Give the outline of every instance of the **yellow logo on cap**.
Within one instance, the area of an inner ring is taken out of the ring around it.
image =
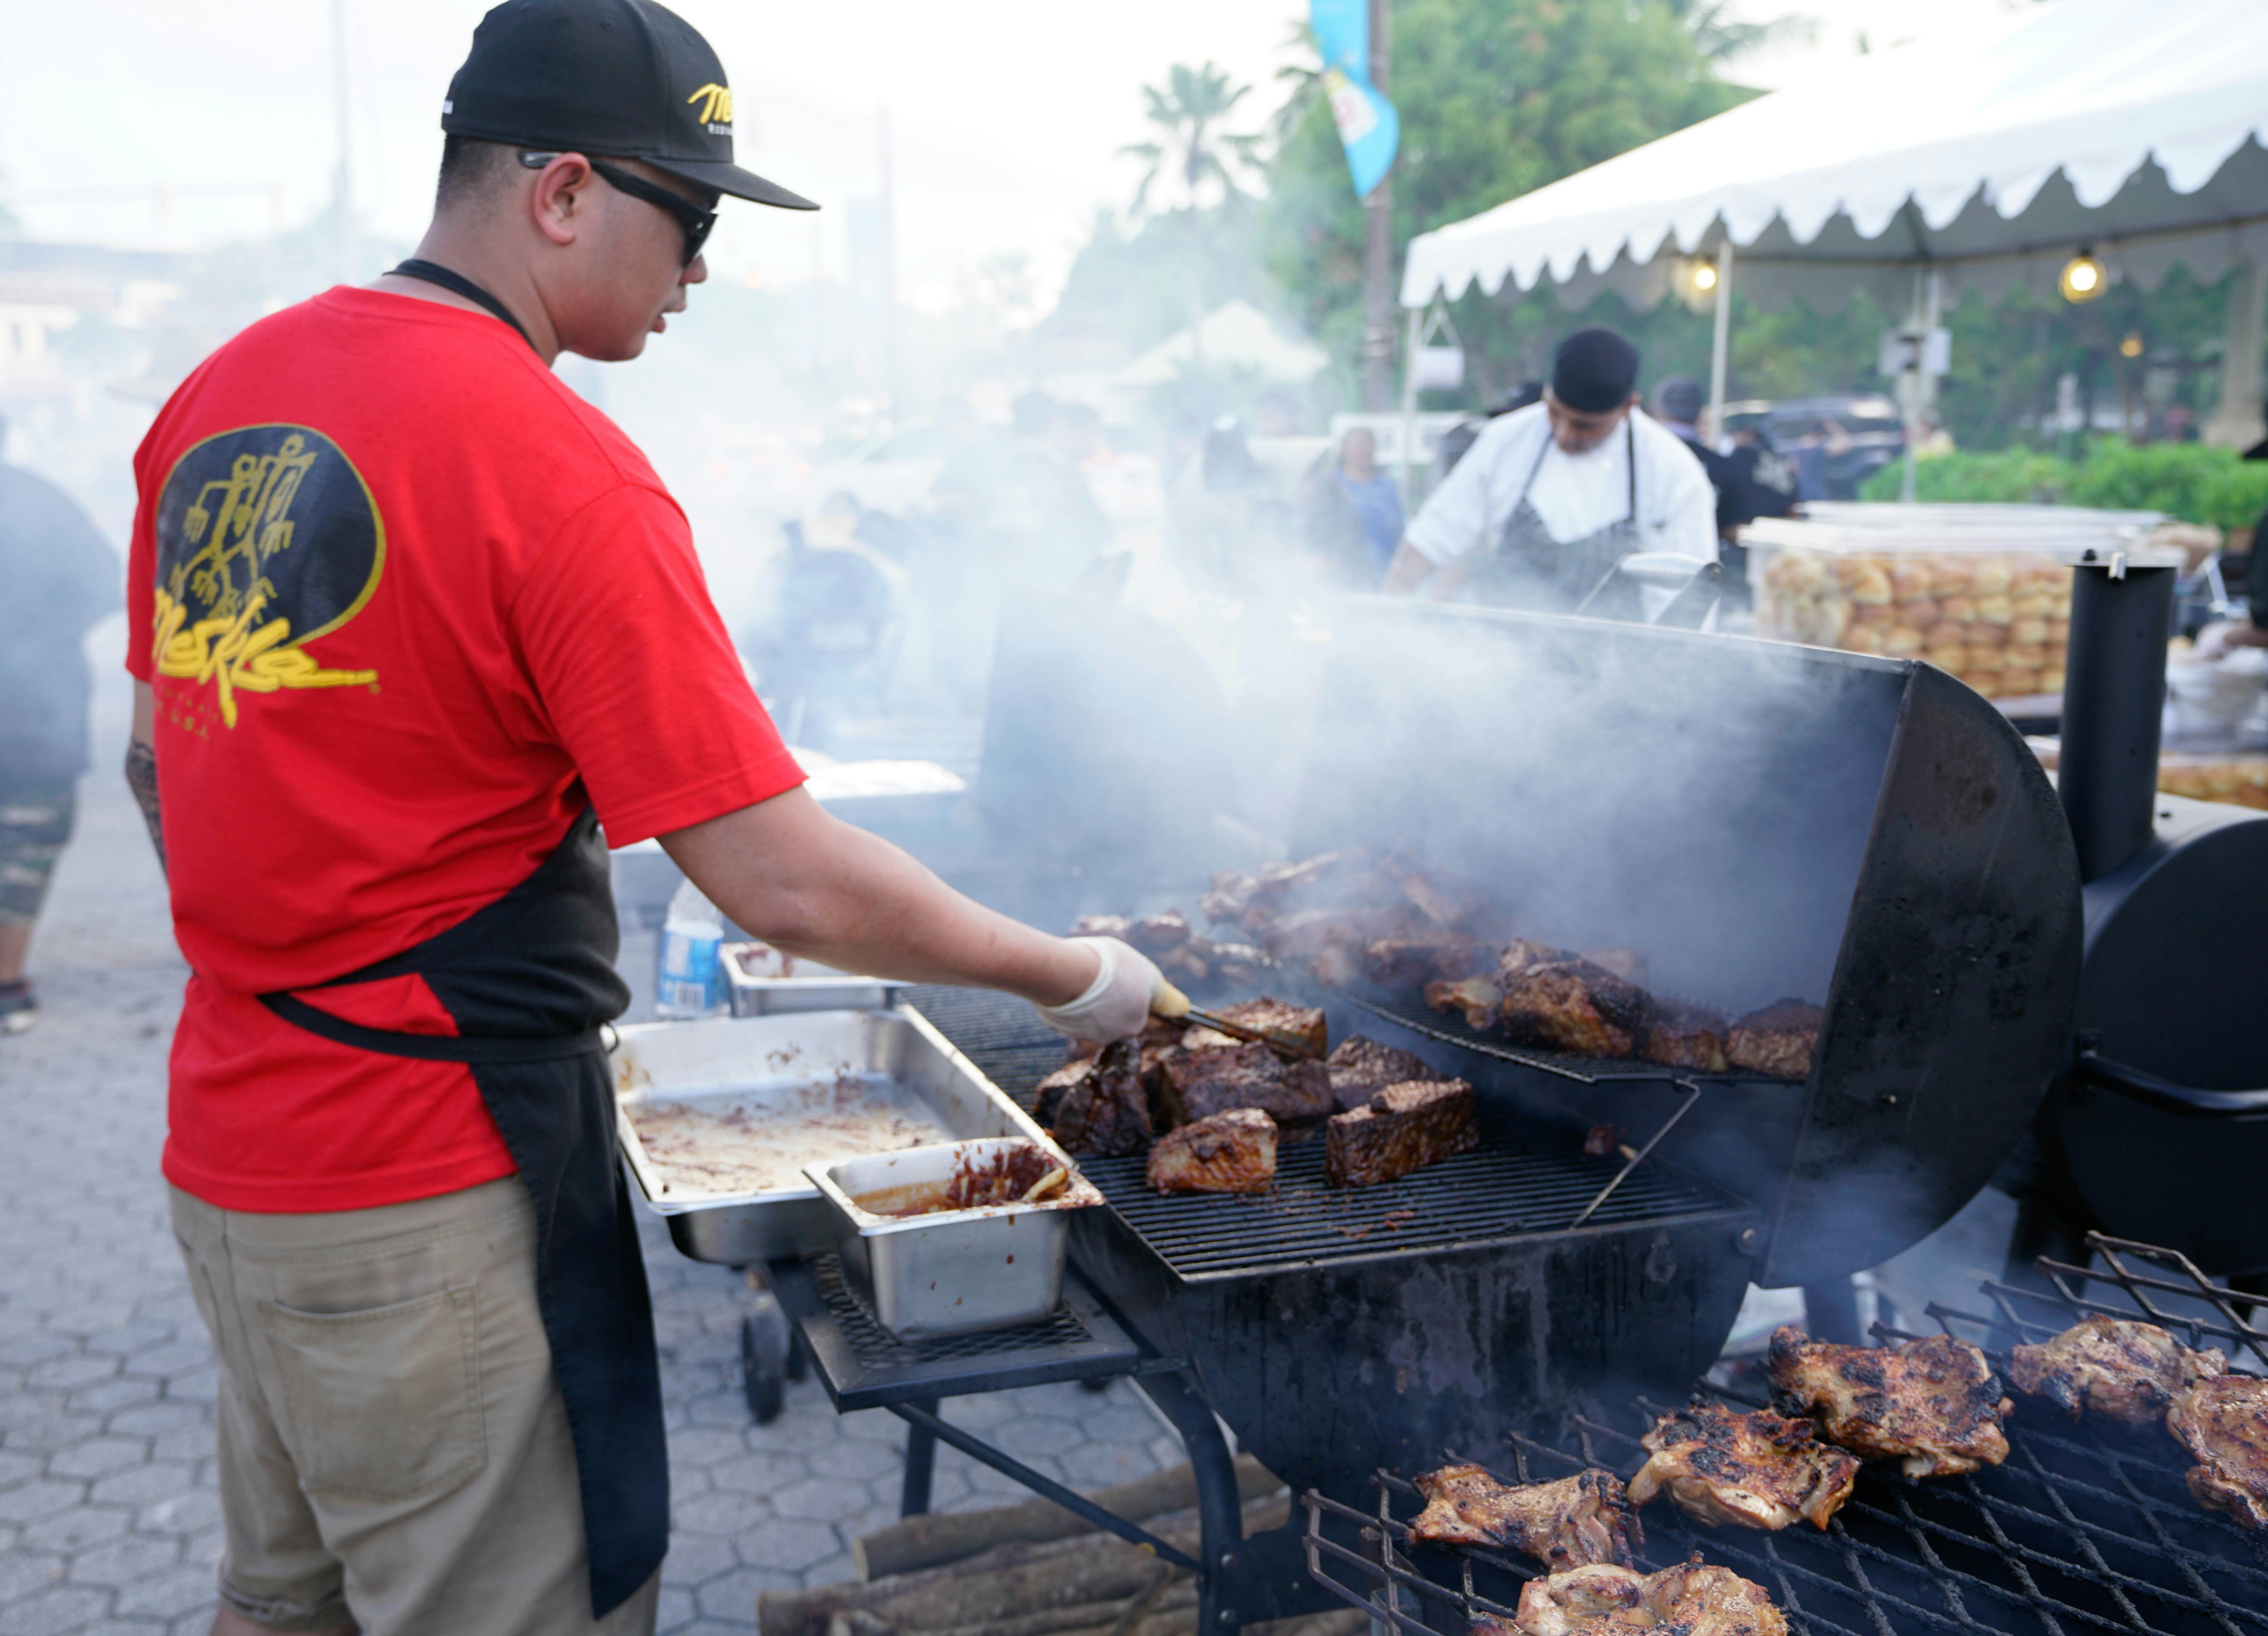
[[[703,85],[687,99],[688,104],[703,103],[699,119],[703,124],[730,124],[733,119],[733,99],[729,88],[721,84],[711,83]]]

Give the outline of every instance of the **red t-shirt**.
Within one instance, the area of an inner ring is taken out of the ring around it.
[[[492,317],[394,295],[341,288],[254,324],[210,357],[166,403],[136,457],[140,499],[129,569],[129,670],[156,689],[158,762],[175,932],[193,971],[172,1055],[166,1177],[220,1208],[300,1212],[367,1207],[459,1190],[514,1169],[466,1066],[378,1055],[327,1041],[276,1017],[254,995],[320,983],[405,950],[492,902],[532,872],[590,804],[616,847],[771,798],[803,778],[754,694],[708,594],[682,514],[629,438],[556,380],[516,332]],[[302,992],[306,1001],[365,1026],[449,1034],[455,1025],[421,978]]]

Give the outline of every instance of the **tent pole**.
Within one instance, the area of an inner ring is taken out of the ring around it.
[[[1403,350],[1404,366],[1401,412],[1401,487],[1403,502],[1407,510],[1414,497],[1415,419],[1418,392],[1416,372],[1418,356],[1422,340],[1423,308],[1407,308],[1407,343]]]
[[[1916,267],[1908,331],[1920,333],[1911,348],[1908,378],[1903,384],[1904,455],[1900,503],[1912,504],[1917,497],[1917,442],[1926,338],[1925,325],[1926,297],[1929,275],[1925,267]]]
[[[1718,251],[1709,402],[1709,443],[1721,450],[1725,444],[1723,414],[1728,362],[1730,303],[1734,250],[1728,235]]]

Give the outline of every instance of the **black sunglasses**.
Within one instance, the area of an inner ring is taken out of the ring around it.
[[[715,209],[703,209],[671,191],[609,162],[594,158],[586,160],[593,171],[618,191],[660,208],[677,220],[684,235],[684,253],[681,265],[688,267],[699,256],[718,218]],[[560,156],[555,151],[522,151],[518,158],[525,168],[539,170]]]

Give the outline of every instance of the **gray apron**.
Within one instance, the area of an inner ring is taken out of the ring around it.
[[[1534,481],[1554,444],[1548,431],[1493,550],[1477,560],[1469,581],[1470,600],[1484,605],[1564,614],[1580,611],[1592,617],[1636,620],[1643,617],[1638,585],[1614,572],[1618,561],[1638,548],[1634,427],[1625,419],[1628,508],[1625,517],[1572,542],[1555,539],[1528,498]]]

